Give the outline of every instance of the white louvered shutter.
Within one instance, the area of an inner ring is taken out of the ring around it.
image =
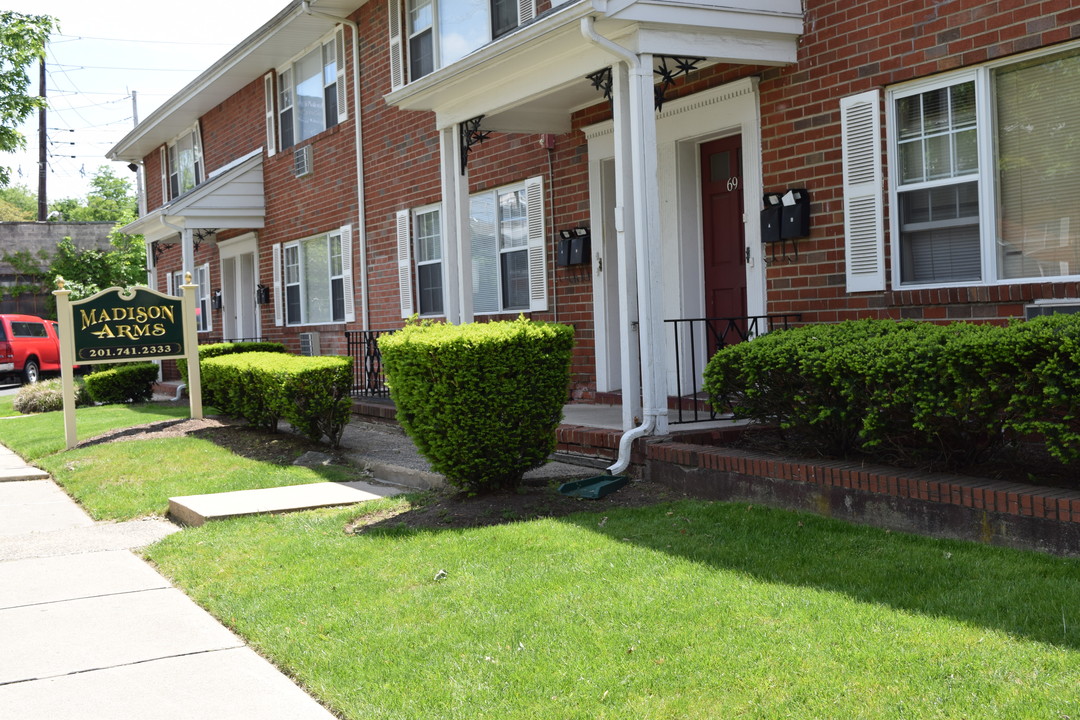
[[[530,311],[544,311],[548,310],[546,267],[546,242],[544,200],[543,177],[536,177],[525,181],[528,248]]]
[[[390,71],[391,89],[397,89],[405,85],[405,64],[402,19],[400,0],[388,0]]]
[[[523,24],[535,18],[536,12],[536,4],[535,0],[518,0],[519,25]]]
[[[272,245],[272,252],[273,294],[275,326],[283,326],[283,304],[285,288],[284,287],[282,271],[282,248],[280,243]]]
[[[348,110],[346,78],[345,32],[343,27],[338,27],[335,32],[334,42],[336,57],[336,76],[337,118],[339,123],[346,121],[348,117]]]
[[[883,189],[880,95],[878,89],[840,99],[841,114],[846,277],[848,292],[882,291],[886,288],[884,250]]]
[[[160,170],[161,180],[162,205],[169,201],[169,182],[167,158],[167,148],[163,145],[159,151]]]
[[[343,290],[345,322],[355,322],[355,306],[353,284],[353,265],[352,228],[350,224],[340,227],[340,238],[339,236],[343,281]]]
[[[414,296],[411,275],[411,248],[410,225],[410,210],[401,210],[396,213],[396,235],[401,317],[406,318],[414,314]]]
[[[264,91],[266,130],[266,147],[268,156],[273,156],[276,152],[276,140],[274,104],[275,94],[274,74],[271,72],[264,75]]]

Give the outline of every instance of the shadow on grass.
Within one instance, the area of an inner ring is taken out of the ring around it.
[[[763,582],[841,593],[856,600],[923,615],[943,617],[1049,644],[1076,649],[1080,641],[1080,561],[960,541],[935,539],[850,524],[814,515],[740,504],[687,500],[644,507],[614,508],[563,516],[555,519],[606,537],[616,543],[629,543],[645,549],[679,556],[721,571],[739,573]],[[389,535],[444,531],[434,527],[408,527],[408,513],[375,521],[365,531]],[[409,512],[427,512],[423,507]]]

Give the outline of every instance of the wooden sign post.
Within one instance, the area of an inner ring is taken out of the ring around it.
[[[66,446],[69,450],[77,444],[73,366],[109,363],[139,362],[149,360],[186,358],[188,370],[188,388],[191,418],[203,417],[195,309],[195,295],[197,288],[187,273],[181,299],[144,287],[125,289],[112,287],[83,300],[71,302],[63,278],[57,278],[58,289],[53,293],[57,301]]]

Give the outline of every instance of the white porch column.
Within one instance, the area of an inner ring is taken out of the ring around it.
[[[612,65],[612,94],[614,129],[615,165],[615,204],[614,217],[618,258],[619,316],[621,346],[622,428],[627,431],[639,424],[642,416],[639,339],[637,331],[638,312],[636,244],[632,209],[635,205],[633,193],[633,150],[630,125],[630,79],[628,65],[618,61]]]
[[[187,273],[191,273],[192,281],[194,283],[194,254],[193,233],[190,228],[182,228],[181,233],[182,267],[182,282],[187,284]]]
[[[441,229],[443,241],[443,267],[444,309],[447,322],[457,324],[473,321],[471,270],[471,232],[469,220],[469,208],[468,175],[461,172],[461,151],[459,125],[440,130],[440,140],[442,196]]]
[[[641,353],[642,392],[645,418],[656,417],[655,434],[667,434],[667,409],[666,375],[661,345],[664,341],[662,278],[663,259],[660,241],[659,222],[660,209],[657,164],[656,123],[654,89],[653,55],[644,53],[639,55],[639,62],[629,70],[629,94],[631,149],[633,173],[634,221],[637,250],[639,332]]]

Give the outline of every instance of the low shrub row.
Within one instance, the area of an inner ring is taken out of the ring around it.
[[[863,320],[778,331],[722,350],[708,361],[704,386],[714,408],[792,431],[830,454],[844,455],[853,451],[886,452],[919,461],[939,461],[954,466],[971,463],[1018,437],[1042,436],[1049,452],[1063,464],[1080,460],[1080,315],[1054,315],[1004,326],[961,324],[942,325],[884,320]]]
[[[324,434],[336,448],[349,418],[351,405],[349,397],[352,383],[352,359],[347,357],[333,356],[306,357],[270,352],[249,352],[240,354],[226,354],[206,359],[200,362],[204,402],[226,414],[246,419],[252,424],[276,430],[279,421],[283,419],[308,438],[318,441]]]
[[[227,342],[199,345],[200,368],[202,362],[210,358],[233,354],[253,352],[260,352],[283,353],[287,352],[285,345],[279,342],[253,341]],[[177,360],[177,366],[183,382],[188,384],[187,367],[187,360],[182,358]]]
[[[398,331],[379,337],[378,342],[398,420],[436,472],[443,474],[448,482],[468,492],[519,485],[525,471],[542,465],[555,447],[555,434],[567,396],[574,331],[572,326],[520,320],[460,325],[413,323]]]
[[[149,401],[152,397],[152,388],[158,377],[158,366],[153,363],[129,363],[116,365],[107,370],[91,373],[85,377],[85,390],[94,402],[106,404]]]

